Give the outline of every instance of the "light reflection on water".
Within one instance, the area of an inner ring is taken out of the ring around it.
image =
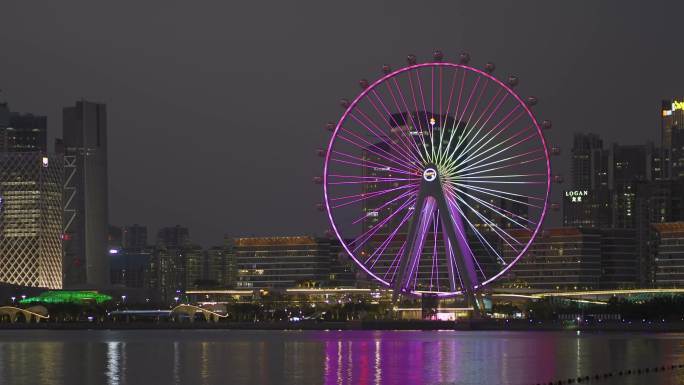
[[[23,331],[0,331],[0,384],[38,384],[61,385],[96,384],[121,385],[150,384],[324,384],[328,385],[433,384],[518,384],[554,381],[623,370],[684,363],[684,334],[578,334],[563,332],[492,332],[348,331],[344,332],[244,331],[212,330],[68,331],[27,330]],[[612,382],[601,380],[603,384],[684,383],[684,369],[659,374],[614,378]]]

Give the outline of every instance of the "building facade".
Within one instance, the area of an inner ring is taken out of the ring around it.
[[[122,242],[124,248],[135,249],[145,249],[148,245],[148,234],[147,227],[142,225],[134,224],[135,225],[123,226],[123,238]]]
[[[652,258],[654,262],[653,276],[653,280],[655,287],[665,288],[684,287],[684,222],[671,222],[663,223],[653,224],[652,254]]]
[[[0,153],[0,282],[57,289],[62,288],[62,191],[63,177],[62,158],[57,156],[48,156],[39,152]]]
[[[217,246],[211,248],[206,251],[206,260],[204,278],[209,281],[215,282],[216,286],[224,288],[232,288],[236,283],[237,273],[235,260],[235,256],[230,247],[222,246]]]
[[[162,246],[168,248],[177,248],[185,246],[190,240],[189,229],[184,227],[177,225],[169,227],[164,227],[160,229],[157,234],[157,245]]]
[[[599,230],[579,228],[555,228],[542,231],[528,249],[526,256],[520,260],[507,275],[507,280],[503,285],[507,287],[544,289],[551,290],[575,290],[598,289],[601,275],[601,235]],[[526,243],[529,239],[531,233],[524,231],[516,230],[509,233],[522,243]],[[516,257],[516,254],[505,251],[504,258],[509,261]]]
[[[304,284],[323,285],[329,278],[331,259],[332,254],[337,255],[337,250],[331,252],[331,241],[326,238],[316,238],[308,236],[237,238],[233,241],[233,249],[237,270],[237,277],[236,288],[243,288],[258,289],[265,288],[289,288]]]

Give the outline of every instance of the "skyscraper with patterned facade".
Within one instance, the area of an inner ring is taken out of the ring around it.
[[[63,161],[61,157],[48,155],[46,141],[47,120],[45,116],[12,112],[6,103],[1,103],[0,108],[0,282],[26,286],[41,287],[57,289],[62,287],[62,205]]]
[[[0,153],[0,267],[0,282],[57,289],[62,287],[62,193],[63,171],[61,158],[48,156],[39,152]]]

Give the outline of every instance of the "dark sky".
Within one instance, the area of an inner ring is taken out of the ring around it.
[[[567,175],[567,157],[574,131],[594,131],[610,142],[633,143],[659,139],[659,100],[684,93],[684,55],[681,24],[684,3],[672,1],[386,1],[165,1],[105,2],[67,1],[4,1],[0,7],[0,98],[9,102],[11,110],[47,114],[51,139],[61,134],[61,108],[80,98],[107,103],[109,115],[110,218],[113,224],[142,223],[155,231],[159,226],[179,224],[189,227],[194,240],[206,246],[221,243],[224,233],[233,236],[314,233],[322,234],[327,227],[326,217],[314,208],[321,199],[321,188],[311,183],[311,177],[321,173],[322,163],[314,150],[325,145],[328,136],[323,124],[340,116],[339,98],[356,96],[359,78],[376,79],[382,64],[403,65],[409,52],[426,61],[435,47],[443,50],[447,59],[456,59],[460,51],[470,51],[474,67],[495,61],[500,78],[514,73],[521,78],[520,93],[538,96],[537,118],[554,120],[554,128],[547,138],[563,147],[564,155],[554,163],[556,171]]]

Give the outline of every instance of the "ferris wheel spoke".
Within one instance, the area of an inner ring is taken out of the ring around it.
[[[487,155],[489,152],[493,151],[502,146],[506,145],[509,141],[513,140],[517,137],[526,133],[534,128],[534,126],[529,126],[521,130],[520,130],[511,136],[483,150],[483,148],[490,142],[486,142],[476,149],[471,151],[469,155],[459,163],[466,164],[478,158],[484,157],[486,155],[488,160],[493,155]],[[484,160],[480,159],[476,162],[470,164],[472,165]],[[514,146],[512,145],[503,148],[505,149]]]
[[[383,163],[381,163],[353,155],[338,151],[334,150],[331,153],[337,156],[348,158],[346,159],[341,159],[330,157],[330,160],[340,163],[366,168],[370,166],[373,167],[374,171],[384,171],[394,173],[399,173],[419,177],[419,173],[417,168],[413,171],[408,171],[403,168],[399,168]],[[352,162],[347,159],[355,160],[357,162]]]
[[[347,200],[340,206],[333,206],[330,208],[335,208],[358,202],[364,200],[374,198],[400,190],[405,189],[417,188],[418,184],[417,182],[415,183],[405,184],[403,185],[387,189],[369,192],[365,192],[337,197],[331,197],[328,199],[332,202],[337,202]]]
[[[395,126],[399,130],[401,134],[397,135],[406,153],[410,154],[410,158],[414,161],[420,163],[421,159],[418,157],[422,155],[414,140],[407,141],[405,140],[406,136],[404,135],[399,123],[396,120],[393,114],[391,114],[387,107],[375,90],[372,90],[372,94],[382,107],[384,111],[384,115],[379,109],[375,103],[369,98],[368,100],[372,105],[376,111],[386,123],[391,133],[393,126],[385,116],[389,116]]]
[[[400,223],[396,227],[390,234],[372,254],[368,258],[365,262],[366,264],[377,255],[377,259],[376,257],[374,261],[370,266],[370,269],[372,269],[378,261],[388,246],[394,239],[399,231],[404,225],[411,217],[412,213],[410,211],[401,219]]]
[[[401,255],[403,255],[407,245],[408,241],[406,240],[405,240],[400,248],[383,276],[383,279],[387,279],[387,275],[392,271],[393,271],[391,278],[390,276],[389,282],[393,281],[399,266],[399,260]]]
[[[377,233],[385,224],[403,210],[408,209],[409,205],[415,202],[416,198],[411,198],[402,204],[397,210],[393,212],[380,222],[374,225],[361,235],[350,242],[349,245],[355,245],[353,251],[355,252]]]
[[[354,175],[332,174],[328,174],[328,177],[341,179],[362,180],[369,182],[383,182],[392,181],[390,182],[398,181],[405,182],[416,181],[416,178],[400,177],[402,178],[396,177],[389,177],[367,176]]]
[[[473,143],[473,138],[466,144],[468,151],[464,150],[457,153],[456,149],[452,152],[451,163],[455,165],[465,156],[468,157],[472,151],[473,147],[478,145],[482,140],[487,139],[484,145],[488,144],[490,142],[512,125],[525,114],[525,110],[515,114],[511,119],[511,115],[520,107],[517,105],[490,130],[489,130],[479,139]],[[499,128],[503,123],[503,127]]]
[[[496,171],[512,167],[518,167],[530,163],[542,160],[542,161],[546,159],[543,155],[532,159],[522,161],[514,162],[501,166],[495,167],[488,169],[471,172],[463,174],[459,174],[458,177],[460,179],[474,175],[478,175],[489,172]],[[545,173],[540,175],[546,175]]]
[[[542,198],[504,191],[477,186],[470,185],[456,182],[451,182],[453,185],[468,189],[492,196],[499,197],[499,198],[522,204],[540,209],[542,209],[541,206],[532,204],[528,202],[524,201],[517,200],[506,196],[507,195],[528,199],[536,200],[542,202],[545,200]],[[499,195],[495,193],[503,194],[504,195]]]
[[[396,162],[403,164],[407,166],[412,164],[414,160],[407,158],[405,154],[393,150],[399,150],[398,147],[393,145],[383,138],[377,135],[374,135],[381,141],[378,143],[372,143],[360,136],[345,127],[339,127],[347,134],[352,136],[361,142],[373,147],[379,148],[382,143],[388,148],[382,150],[385,154]],[[354,114],[350,113],[349,116],[356,121],[368,131],[373,131],[368,126],[363,124]]]
[[[448,195],[452,195],[455,199],[459,201],[464,205],[487,225],[491,229],[498,234],[500,238],[510,246],[513,250],[517,250],[507,239],[511,240],[519,245],[522,245],[517,239],[513,237],[493,222],[484,216],[477,210],[469,204],[462,198],[459,195],[452,192],[452,194],[446,194]],[[459,208],[455,200],[452,199],[451,202],[456,208]],[[466,218],[468,217],[464,215]]]
[[[480,90],[478,94],[477,98],[464,125],[464,128],[469,126],[469,130],[472,131],[476,128],[476,124],[471,124],[471,122],[473,117],[477,111],[481,101],[482,97],[486,91],[490,83],[487,81],[485,81],[484,86]],[[465,111],[464,109],[461,121],[465,116]],[[486,108],[482,113],[486,112]],[[489,105],[491,104],[491,100]]]
[[[416,173],[409,172],[402,170],[382,165],[384,166],[378,167],[374,167],[375,171],[382,171],[390,173],[390,174],[395,173],[406,175],[413,177],[417,179]],[[356,162],[352,162],[347,160],[330,157],[330,161],[347,165],[363,167],[367,167],[370,165]]]
[[[413,225],[417,225],[416,232],[413,239],[409,239],[410,245],[406,256],[407,260],[402,265],[399,277],[399,284],[401,289],[408,289],[412,282],[415,284],[417,277],[418,270],[423,251],[428,229],[437,205],[435,199],[426,199],[415,218],[418,222]],[[409,231],[409,237],[412,236],[411,231]],[[420,209],[416,206],[416,210]]]
[[[472,194],[466,192],[462,189],[455,187],[451,187],[454,189],[469,197],[493,211],[494,211],[508,221],[516,224],[520,227],[529,230],[528,227],[518,223],[507,217],[506,215],[499,212],[500,211],[513,216],[519,219],[528,223],[533,227],[537,225],[535,222],[525,217],[518,214],[512,212],[500,206],[497,206],[478,197],[474,194],[478,194],[475,192]],[[520,203],[518,204],[524,204],[525,206],[529,206],[528,204]],[[505,200],[505,198],[499,198]]]
[[[403,198],[409,198],[417,193],[418,188],[416,185],[413,189],[404,192],[399,195],[398,196],[387,201],[380,206],[371,211],[378,212],[390,205]],[[352,222],[352,224],[356,224],[369,216],[367,212]],[[372,197],[376,198],[377,196]]]
[[[477,162],[467,165],[467,161],[463,162],[468,166],[458,169],[459,166],[453,166],[450,170],[456,171],[460,174],[471,170],[475,168],[484,162],[504,152],[510,148],[504,148],[496,153],[480,159]],[[545,153],[540,156],[532,159],[531,159],[508,163],[506,165],[493,168],[494,169],[501,169],[503,168],[520,166],[520,165],[532,162],[542,159],[546,159]]]
[[[376,97],[385,108],[388,113],[396,125],[398,133],[397,135],[401,140],[406,142],[412,145],[412,147],[418,155],[418,156],[422,161],[426,161],[423,154],[415,140],[415,139],[410,136],[410,132],[407,136],[407,131],[402,128],[404,126],[408,123],[405,118],[403,124],[397,122],[393,114],[389,114],[389,111],[382,101],[381,98],[377,97],[377,94],[374,89],[372,92],[376,93]],[[394,104],[396,108],[398,114],[403,111],[398,102],[394,92],[388,81],[388,83],[385,84],[387,89],[391,96]],[[400,92],[398,85],[395,79],[393,79],[395,84]],[[405,100],[403,105],[406,106]],[[412,117],[409,118],[413,121]],[[407,111],[409,109],[406,107]],[[403,94],[402,99],[403,101]]]
[[[456,178],[459,180],[476,180],[486,178],[496,179],[505,178],[522,178],[531,177],[546,176],[546,173],[532,173],[530,174],[508,174],[502,175],[498,174],[496,175],[488,175],[468,176],[464,176],[460,175]],[[490,171],[489,169],[485,171]]]
[[[484,167],[500,164],[500,163],[512,161],[512,160],[526,157],[532,155],[541,154],[545,154],[545,149],[537,149],[528,151],[515,155],[504,158],[499,159],[487,163],[470,166],[462,169],[458,170],[459,173],[474,170],[478,170]]]
[[[458,287],[462,288],[465,286],[462,281],[461,275],[456,262],[456,258],[455,254],[454,247],[451,243],[451,241],[446,232],[446,224],[442,222],[442,234],[445,245],[449,279],[451,291],[456,291]],[[457,286],[456,278],[458,280],[458,284],[461,286]]]
[[[404,94],[399,84],[395,78],[393,78],[392,81],[399,95],[405,110],[404,114],[410,118],[413,128],[417,133],[424,151],[419,151],[421,158],[426,161],[425,157],[428,153],[427,145],[424,138],[422,126],[420,122],[420,117],[416,116],[414,119],[414,114],[410,112],[412,109],[408,107]],[[409,140],[414,140],[409,136]],[[417,113],[417,104],[415,110]],[[416,125],[416,120],[419,122]]]
[[[422,103],[423,111],[425,112],[426,126],[432,137],[433,126],[429,123],[429,118],[430,118],[427,113],[428,111],[426,107],[424,94],[423,91],[422,82],[420,78],[420,71],[418,70],[414,72],[416,77],[416,82],[418,86],[420,97]],[[430,110],[429,113],[434,113],[434,111]],[[411,79],[410,72],[409,74],[409,79]]]
[[[506,146],[499,150],[491,154],[472,163],[463,169],[459,170],[460,172],[466,171],[470,168],[474,167],[489,159],[507,151],[509,151],[525,143],[536,136],[536,132],[532,132],[531,134],[508,146]],[[481,152],[478,152],[482,149],[480,147],[478,150],[469,156],[469,158],[462,161],[455,166],[456,170],[467,164],[468,162],[476,159],[491,151],[492,147]],[[524,130],[517,132],[519,133],[523,133],[531,128],[530,126]],[[499,146],[506,143],[506,141],[501,141]],[[510,139],[518,135],[514,135],[513,137],[509,138]]]
[[[436,209],[433,220],[433,249],[431,270],[430,283],[430,289],[432,290],[434,286],[434,280],[436,274],[437,287],[439,290],[439,270],[437,261],[438,261],[437,245],[438,239],[438,227],[439,209]]]
[[[416,165],[407,164],[399,159],[399,161],[385,151],[381,149],[378,145],[374,145],[364,141],[366,145],[361,144],[342,135],[338,135],[338,138],[355,146],[362,150],[373,154],[383,159],[383,160],[393,164],[397,166],[400,166],[406,170],[412,170],[417,172],[419,171]],[[382,151],[380,152],[373,150],[374,148]],[[386,155],[382,155],[384,151]]]
[[[475,143],[468,146],[468,151],[463,151],[451,162],[456,166],[463,156],[469,157],[472,154],[477,154],[479,150],[489,144],[512,125],[518,121],[521,117],[525,115],[525,111],[519,112],[509,120],[509,119],[512,113],[519,109],[519,106],[516,106],[490,130],[488,131],[479,139]],[[471,150],[476,146],[480,144],[484,139],[488,139],[476,150]],[[506,121],[508,120],[500,129],[498,127]]]
[[[439,89],[438,92],[438,105],[439,117],[443,116],[442,113],[443,112],[442,107],[442,99],[443,95],[442,88],[443,80],[442,82],[443,75],[442,70],[443,72],[443,67],[439,67],[439,71],[438,76],[439,77],[438,84]],[[434,92],[434,80],[433,82],[432,88]],[[433,77],[434,75],[434,68],[433,70]]]
[[[422,119],[418,105],[412,77],[410,71],[407,76],[408,77],[411,93],[411,94],[415,109],[416,119],[414,119],[418,121],[418,125],[416,128],[420,132],[419,136],[423,145],[425,153],[428,158],[431,150],[428,150],[426,142],[424,136],[423,132],[429,132],[429,130],[425,130],[423,127]],[[412,115],[410,111],[407,108],[406,114]],[[424,106],[423,111],[427,117],[427,113]]]
[[[496,99],[502,92],[502,90],[499,90],[490,101],[481,114],[478,118],[476,122],[472,125],[471,130],[478,126],[480,126],[468,142],[463,148],[462,152],[467,152],[470,150],[470,146],[473,142],[487,125],[496,112],[498,112],[501,107],[508,97],[508,94],[504,94],[504,95],[493,109],[491,109],[491,106]],[[489,115],[481,125],[480,121],[487,111],[489,111]],[[465,143],[465,137],[461,144]]]
[[[458,109],[459,109],[463,92],[463,89],[467,72],[463,70],[463,73],[460,84],[459,92],[455,109],[454,117],[451,129],[451,133],[446,148],[450,148],[452,142],[458,127],[462,126],[458,121]],[[446,114],[446,116],[449,116],[455,86],[457,82],[457,76],[461,67],[457,67],[456,71],[454,71],[454,75],[451,88]],[[446,120],[443,128],[442,126],[442,132],[446,126]],[[440,139],[440,146],[442,141]]]
[[[529,227],[520,223],[507,215],[506,213],[519,218],[528,221],[533,225],[537,225],[536,224],[521,216],[513,213],[500,207],[496,206],[477,197],[471,194],[469,194],[460,189],[456,188],[456,191],[471,198],[482,205],[486,207],[499,216],[507,221],[516,225],[525,230],[532,231]]]
[[[389,136],[382,134],[382,129],[366,114],[358,107],[357,113],[363,117],[367,121],[370,126],[365,123],[352,113],[348,115],[368,131],[372,133],[390,149],[394,150],[398,158],[410,163],[418,160],[412,152],[408,152],[403,146],[400,146],[389,140]],[[375,130],[379,131],[381,133],[377,133]],[[374,129],[370,127],[372,125]]]
[[[466,281],[473,283],[472,279],[477,278],[474,276],[476,273],[473,268],[467,268],[471,259],[475,264],[475,265],[486,280],[486,276],[479,263],[468,241],[467,235],[462,225],[462,221],[465,220],[468,224],[472,226],[469,220],[463,213],[455,202],[450,202],[447,198],[447,205],[451,211],[452,218],[456,223],[460,223],[455,226],[459,240],[459,247],[461,250],[461,254],[465,261],[467,271],[463,274],[469,274],[468,271],[472,270],[471,277]],[[463,278],[459,277],[460,281],[463,282]]]
[[[463,141],[468,134],[467,125],[464,125],[463,118],[469,106],[473,96],[478,88],[480,81],[479,76],[475,81],[475,83],[472,90],[471,90],[466,103],[459,116],[458,105],[455,113],[455,117],[454,126],[450,135],[449,143],[447,147],[450,148],[451,142],[452,142],[457,130],[455,125],[462,126],[464,131],[457,141],[455,148],[458,148],[459,144]],[[447,152],[448,157],[452,156]],[[460,94],[459,96],[459,106],[460,104]]]
[[[383,144],[379,143],[372,143],[348,129],[344,127],[340,127],[345,133],[352,136],[361,143],[367,146],[365,149],[369,151],[368,148],[372,147],[377,149],[384,153],[387,160],[391,160],[395,163],[403,166],[410,169],[416,167],[411,160],[407,160],[402,156],[398,156],[390,152],[393,147],[385,142],[383,142],[388,148],[387,150],[381,148]],[[358,147],[365,148],[362,146],[357,143]]]

